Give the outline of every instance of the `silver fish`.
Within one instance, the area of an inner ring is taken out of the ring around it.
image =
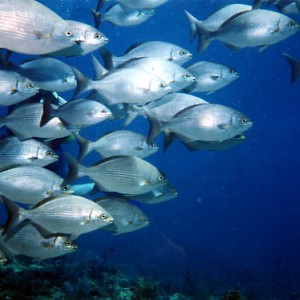
[[[39,231],[37,227],[30,223],[29,223],[12,233],[0,236],[0,248],[3,247],[4,252],[8,253],[9,258],[10,257],[18,255],[23,255],[34,258],[39,260],[48,259],[61,256],[67,254],[71,253],[77,250],[77,245],[72,241],[68,237],[60,235],[52,235],[48,237],[44,237]],[[0,232],[4,232],[2,228]]]
[[[77,84],[73,70],[73,68],[59,60],[49,57],[45,57],[43,58],[39,58],[24,62],[17,66],[14,66],[13,69],[20,74],[28,78],[37,85],[40,89],[48,91],[64,92],[76,88]]]
[[[269,4],[274,4],[281,13],[288,14],[299,14],[300,12],[300,1],[298,0],[269,0]]]
[[[110,69],[115,68],[120,65],[132,59],[144,57],[156,57],[162,59],[173,61],[178,64],[181,65],[191,59],[192,55],[189,51],[174,44],[161,41],[147,41],[147,42],[135,44],[128,48],[123,55],[118,57],[114,55],[106,49],[104,47],[99,49],[99,51],[105,62],[106,68]]]
[[[95,19],[95,23],[97,28],[99,27],[100,23],[105,22],[109,22],[115,25],[125,27],[131,26],[135,26],[144,22],[154,15],[154,9],[127,9],[123,6],[117,3],[107,9],[105,13],[101,13],[95,10],[92,11]]]
[[[290,66],[291,70],[291,81],[292,83],[296,81],[300,76],[300,60],[296,59],[296,58],[291,56],[287,54],[284,54]]]
[[[252,122],[243,114],[229,107],[217,104],[198,104],[200,105],[190,106],[178,113],[166,122],[159,122],[152,113],[147,112],[149,122],[150,120],[151,128],[149,134],[148,141],[152,139],[159,134],[162,130],[171,132],[179,137],[182,136],[195,140],[208,141],[223,141],[231,138],[243,132],[252,126]]]
[[[0,140],[0,170],[11,168],[18,165],[34,165],[43,167],[57,161],[58,160],[58,156],[51,148],[39,141],[32,139],[28,139],[21,142],[16,136],[9,136]]]
[[[208,28],[201,22],[196,22],[194,25],[199,36],[199,44],[198,48],[200,52],[204,51],[208,46],[212,40],[218,40],[223,42],[232,49],[237,50],[246,47],[257,47],[261,50],[265,49],[267,46],[275,44],[283,40],[296,33],[300,30],[300,25],[294,20],[282,14],[273,11],[258,9],[239,13],[226,20],[216,31],[213,31]]]
[[[234,15],[238,13],[240,13],[244,11],[248,11],[252,9],[252,5],[238,4],[229,4],[216,11],[209,16],[206,20],[202,21],[201,21],[197,19],[190,13],[186,10],[185,11],[186,14],[190,23],[191,29],[191,34],[190,39],[192,42],[196,35],[196,26],[195,26],[197,22],[201,22],[205,27],[213,31],[217,30],[226,20],[230,18]]]
[[[89,91],[96,91],[102,96],[105,101],[105,104],[110,105],[121,103],[134,103],[143,104],[159,98],[171,92],[173,90],[163,80],[156,76],[146,72],[133,68],[126,68],[122,69],[116,69],[105,74],[100,80],[94,81],[90,80],[77,70],[74,71],[77,79],[77,86],[76,95],[79,95],[84,92]]]
[[[64,185],[64,180],[60,176],[53,172],[42,167],[26,165],[24,166],[19,166],[0,172],[0,194],[14,201],[32,205],[37,203],[43,199],[67,193],[68,194],[72,193],[72,191],[68,185]]]
[[[167,184],[147,193],[140,195],[138,195],[128,196],[129,199],[147,204],[156,204],[164,202],[172,199],[178,196],[178,193],[174,187],[169,183],[167,183]]]
[[[224,141],[218,142],[220,141],[212,141],[190,140],[189,138],[185,138],[181,136],[180,140],[190,152],[201,150],[210,151],[218,151],[230,149],[240,144],[246,140],[246,138],[243,134],[239,134],[237,135]]]
[[[73,237],[99,229],[112,223],[113,219],[109,213],[99,205],[92,201],[83,197],[72,195],[68,195],[50,199],[45,201],[42,201],[30,210],[26,210],[5,198],[3,200],[9,217],[5,225],[5,232],[9,233],[16,228],[24,221],[28,222],[29,221],[41,227],[44,231],[43,235],[60,233],[61,234],[67,234]]]
[[[54,139],[68,136],[72,134],[64,125],[58,118],[54,118],[50,121],[44,126],[40,127],[40,123],[43,113],[43,103],[27,103],[17,107],[12,113],[5,117],[0,117],[0,127],[6,126],[20,139],[25,139],[33,137],[40,138]]]
[[[78,177],[87,176],[91,178],[96,184],[100,191],[115,192],[122,194],[136,195],[145,193],[167,183],[167,180],[163,174],[156,167],[142,159],[136,157],[126,156],[115,156],[104,160],[90,167],[86,167],[80,164],[78,164],[76,160],[66,153],[65,155],[69,164],[69,174],[66,179],[66,182],[71,182]]]
[[[186,68],[195,78],[195,83],[185,88],[184,92],[202,92],[211,93],[224,87],[229,84],[235,80],[239,77],[239,72],[238,72],[232,68],[222,64],[211,62],[206,61],[202,61],[194,64]]]
[[[117,0],[117,2],[129,8],[141,9],[146,8],[150,9],[151,8],[155,8],[167,2],[169,0]]]
[[[141,134],[132,131],[126,130],[118,130],[104,134],[94,142],[88,140],[78,135],[76,135],[77,140],[80,148],[78,160],[82,160],[87,154],[94,150],[96,151],[104,158],[121,155],[134,156],[141,158],[146,157],[158,151],[158,146],[154,143],[147,143],[147,138]]]
[[[171,87],[173,92],[179,91],[189,86],[195,82],[195,78],[190,72],[174,62],[154,57],[146,57],[144,58],[133,59],[127,62],[120,66],[122,68],[136,68],[143,71],[150,73],[162,79],[165,83]]]
[[[60,119],[65,125],[68,129],[79,130],[98,123],[102,122],[108,118],[113,117],[111,111],[104,105],[96,101],[88,99],[83,98],[79,99],[76,99],[68,102],[58,108],[54,108],[48,101],[44,101],[44,106],[43,115],[41,119],[40,125],[43,126],[51,120],[56,117]]]
[[[28,54],[45,54],[65,48],[74,45],[77,41],[71,26],[59,16],[51,10],[37,1],[31,0],[2,0],[0,3],[0,48],[4,48],[16,52]]]
[[[201,98],[191,95],[183,93],[172,93],[161,98],[156,101],[152,102],[145,107],[153,113],[154,113],[156,118],[162,121],[168,121],[176,114],[180,111],[190,106],[201,104],[207,104],[208,102]]]
[[[49,53],[50,55],[69,56],[74,56],[85,55],[96,50],[101,47],[107,44],[109,40],[104,34],[95,28],[89,25],[84,23],[71,20],[66,20],[66,23],[71,27],[73,32],[76,37],[76,44],[72,45],[71,47],[65,48],[61,50]]]
[[[7,70],[0,70],[0,79],[1,83],[0,90],[0,106],[7,106],[15,104],[27,99],[34,95],[38,93],[39,90],[37,86],[29,79],[13,71]]]
[[[115,234],[119,234],[131,232],[141,229],[149,225],[149,221],[147,216],[136,206],[132,204],[128,201],[124,199],[120,198],[105,198],[95,202],[100,205],[113,216],[113,223],[110,225],[103,228],[104,230],[108,230],[114,232]]]

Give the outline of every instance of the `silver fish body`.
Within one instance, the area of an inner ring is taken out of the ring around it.
[[[205,61],[201,61],[190,66],[186,68],[195,78],[195,83],[189,86],[184,90],[187,92],[202,92],[211,93],[224,87],[229,84],[235,80],[239,77],[239,72],[230,67],[217,63]]]
[[[154,15],[154,10],[152,9],[129,9],[131,10],[126,9],[121,5],[117,3],[108,8],[108,9],[105,13],[101,14],[99,14],[99,18],[101,23],[106,21],[118,26],[122,26],[124,27],[131,26],[135,26],[144,22]]]
[[[113,117],[111,111],[104,105],[99,102],[90,99],[80,98],[67,102],[63,105],[57,108],[53,108],[50,103],[44,102],[44,112],[41,121],[41,125],[45,124],[55,117],[59,118],[65,125],[67,128],[72,129],[80,130],[89,126],[102,122],[108,118]]]
[[[96,202],[112,215],[113,219],[113,223],[108,226],[103,228],[103,229],[111,231],[117,234],[127,233],[141,229],[149,225],[149,221],[147,216],[136,206],[132,204],[127,200],[120,198],[105,198]]]
[[[129,156],[133,156],[137,157],[142,158],[146,157],[158,151],[158,146],[154,143],[147,143],[147,138],[141,134],[132,131],[126,130],[115,130],[117,131],[110,132],[102,136],[94,142],[90,141],[79,136],[77,136],[80,148],[79,155],[79,159],[81,159],[89,153],[94,150],[98,152],[103,158],[108,158],[108,157],[124,155]]]
[[[154,57],[147,57],[145,58],[140,58],[131,60],[120,66],[120,67],[125,68],[136,68],[152,74],[162,79],[168,85],[171,87],[173,92],[179,91],[189,86],[195,82],[195,78],[190,72],[174,62]]]
[[[76,56],[85,55],[94,51],[103,46],[107,44],[109,40],[104,34],[95,28],[87,24],[80,22],[72,20],[66,20],[66,22],[72,29],[76,38],[76,44],[72,45],[71,47],[65,48],[61,50],[50,53],[50,55],[67,56]]]
[[[16,136],[9,136],[0,140],[0,170],[11,168],[18,165],[33,165],[43,167],[57,161],[58,157],[54,151],[49,147],[41,142],[33,139],[28,139],[21,142]]]
[[[234,15],[238,13],[240,13],[244,11],[248,11],[252,9],[252,5],[238,4],[229,4],[216,11],[209,16],[206,20],[202,21],[198,20],[191,14],[187,11],[185,11],[186,14],[190,22],[191,28],[191,40],[193,40],[195,36],[196,32],[196,28],[195,23],[198,22],[202,22],[205,26],[206,27],[212,31],[214,31],[218,29],[225,21]]]
[[[141,202],[147,204],[156,204],[164,202],[172,199],[178,196],[178,193],[174,187],[169,183],[167,183],[167,184],[147,193],[141,195],[137,195],[129,196],[128,198],[135,201]]]
[[[86,91],[93,90],[100,94],[105,100],[105,104],[110,105],[121,103],[134,103],[143,104],[159,98],[171,92],[173,90],[163,80],[158,77],[147,72],[132,68],[125,68],[123,69],[119,69],[106,73],[100,80],[94,81],[90,80],[77,71],[75,72],[77,77],[77,94],[80,94]]]
[[[12,113],[5,117],[0,117],[0,127],[6,126],[20,139],[26,139],[31,137],[53,139],[68,136],[72,134],[64,125],[58,118],[54,118],[48,122],[45,126],[40,127],[40,123],[43,113],[43,103],[26,103],[16,108]]]
[[[252,122],[243,114],[229,107],[217,104],[201,104],[199,105],[191,106],[184,109],[167,121],[162,124],[157,124],[154,117],[153,119],[151,115],[147,115],[152,125],[149,135],[149,140],[151,140],[162,130],[170,131],[178,136],[183,136],[194,140],[209,141],[223,141],[231,138],[243,132],[252,126]]]
[[[186,149],[187,147],[191,152],[200,150],[209,151],[220,151],[230,149],[242,143],[246,140],[246,138],[243,134],[239,134],[229,139],[222,141],[210,141],[192,140],[188,138],[186,138],[182,136],[179,138],[181,142],[185,145]]]
[[[34,95],[38,93],[38,87],[34,83],[34,82],[27,78],[13,71],[9,70],[0,70],[0,79],[1,83],[0,90],[0,106],[7,106],[15,104],[27,99]]]
[[[30,221],[45,230],[45,234],[67,234],[73,236],[73,237],[99,229],[112,223],[113,219],[111,215],[102,207],[91,200],[80,196],[71,195],[67,195],[54,198],[41,202],[30,210],[23,209],[7,199],[4,199],[5,206],[10,217],[5,225],[6,233],[11,231],[24,221]]]
[[[39,58],[24,62],[17,66],[13,68],[17,72],[33,81],[40,89],[48,91],[64,92],[76,88],[77,84],[74,73],[72,67],[61,61],[50,57],[46,57],[42,58]]]
[[[208,102],[198,97],[191,95],[183,93],[172,93],[161,98],[147,105],[146,108],[153,112],[158,119],[162,121],[167,121],[180,111],[190,106],[201,104],[207,104]]]
[[[198,22],[195,24],[199,37],[199,50],[202,51],[208,46],[211,41],[215,39],[223,42],[230,47],[236,50],[247,47],[258,47],[262,50],[268,46],[275,44],[283,40],[296,33],[300,30],[300,26],[297,22],[285,15],[272,11],[260,9],[240,13],[235,15],[224,22],[216,31],[212,31],[205,27],[202,23]]]
[[[148,8],[148,9],[155,8],[167,2],[169,0],[117,0],[117,2],[129,8],[139,9]]]
[[[51,171],[42,167],[36,166],[19,166],[0,172],[0,194],[14,201],[26,204],[30,204],[33,205],[46,198],[72,192],[68,186],[63,184],[63,178]]]
[[[0,2],[0,47],[13,51],[28,54],[45,54],[75,45],[76,40],[75,36],[70,25],[55,13],[37,1],[31,0],[25,0],[21,1],[17,0],[4,0]]]
[[[102,161],[90,167],[86,167],[77,163],[70,155],[66,155],[71,170],[66,180],[68,182],[77,177],[88,176],[95,182],[100,191],[113,192],[124,194],[136,195],[145,193],[167,183],[167,180],[163,174],[156,167],[142,159],[137,157],[125,156],[115,156]]]
[[[130,47],[125,51],[124,55],[118,57],[114,55],[108,51],[104,48],[100,48],[100,52],[105,62],[107,68],[110,69],[115,68],[129,60],[144,57],[156,57],[162,59],[169,60],[181,65],[186,62],[192,58],[192,54],[187,50],[181,47],[174,44],[161,41],[148,41],[143,43],[135,44]]]
[[[52,235],[48,237],[44,237],[34,225],[29,223],[11,234],[1,235],[0,240],[0,248],[3,247],[5,252],[7,252],[9,257],[12,257],[18,255],[23,255],[34,258],[39,260],[48,259],[61,256],[67,254],[71,253],[77,250],[77,245],[72,241],[68,237],[60,235]]]

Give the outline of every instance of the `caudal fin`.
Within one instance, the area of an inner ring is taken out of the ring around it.
[[[120,64],[121,63],[117,63],[118,58],[115,56],[108,50],[104,47],[100,47],[102,48],[99,48],[99,52],[104,61],[105,67],[106,68],[110,70],[110,69],[114,69],[116,66]]]
[[[73,71],[75,75],[77,82],[77,86],[75,91],[74,96],[75,97],[83,93],[94,89],[92,87],[92,83],[93,81],[91,80],[78,70],[79,69],[73,68]]]
[[[193,16],[187,11],[185,11],[187,15],[188,19],[190,23],[190,40],[193,41],[196,35],[197,34],[199,38],[198,47],[198,52],[203,52],[209,45],[211,41],[211,35],[212,31],[207,28],[202,21],[200,21]]]
[[[155,137],[156,137],[161,133],[162,129],[162,125],[160,121],[153,112],[146,108],[145,107],[145,112],[150,125],[150,127],[147,139],[147,143],[151,143]]]
[[[298,60],[295,58],[285,53],[284,54],[290,66],[291,70],[291,81],[292,83],[296,81],[300,75],[300,60]]]
[[[2,196],[2,199],[6,209],[8,217],[6,222],[4,225],[3,235],[14,230],[15,229],[24,221],[25,221],[25,214],[26,210],[20,207],[7,198]]]
[[[91,147],[91,142],[87,139],[83,137],[78,134],[75,134],[75,137],[78,143],[79,147],[79,151],[78,160],[82,160],[90,151],[91,153],[92,148]]]

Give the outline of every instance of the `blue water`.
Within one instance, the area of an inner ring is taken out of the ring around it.
[[[233,149],[219,152],[190,152],[177,142],[171,145],[166,153],[160,152],[147,159],[163,171],[179,192],[179,196],[173,200],[153,206],[145,205],[140,206],[150,219],[151,225],[139,231],[127,234],[114,236],[105,231],[98,231],[81,236],[78,240],[79,248],[78,253],[72,254],[75,260],[90,250],[100,255],[107,249],[114,249],[109,255],[109,263],[117,265],[130,274],[139,274],[160,280],[173,279],[191,290],[206,287],[210,294],[221,294],[227,289],[238,287],[243,291],[252,291],[253,299],[289,299],[288,295],[300,291],[300,191],[299,187],[300,175],[299,139],[300,135],[300,81],[290,84],[290,69],[283,55],[284,52],[300,58],[299,33],[276,45],[271,46],[261,53],[251,47],[234,53],[218,41],[214,41],[203,54],[197,54],[197,42],[189,43],[189,24],[184,12],[185,8],[202,21],[211,13],[224,6],[238,1],[172,0],[156,9],[156,14],[146,22],[136,27],[119,28],[104,22],[100,29],[110,39],[107,49],[120,56],[131,44],[149,40],[162,40],[182,46],[193,54],[193,59],[187,65],[203,60],[215,61],[231,66],[240,72],[240,78],[224,88],[210,95],[197,94],[209,102],[227,105],[248,115],[255,125],[245,133],[247,141]],[[41,1],[66,19],[73,19],[94,24],[90,9],[96,6],[96,0],[78,0],[48,1]],[[121,121],[103,123],[84,130],[81,135],[94,140],[108,130],[123,128]],[[91,78],[93,73],[90,55],[82,57],[64,58],[65,62],[76,67]],[[128,128],[147,135],[148,123],[142,118],[138,118]],[[66,150],[76,154],[76,144],[66,146]],[[92,155],[83,163],[92,164],[97,156]],[[25,56],[14,55],[16,62]],[[156,140],[162,147],[162,136]],[[241,1],[249,5],[253,1]]]

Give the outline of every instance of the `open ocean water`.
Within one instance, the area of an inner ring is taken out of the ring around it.
[[[183,10],[187,10],[200,20],[205,20],[211,13],[224,6],[239,1],[217,0],[171,0],[156,9],[155,15],[146,22],[134,27],[118,27],[104,21],[99,30],[109,38],[106,48],[119,57],[133,43],[154,40],[170,42],[189,50],[194,56],[184,67],[202,60],[218,62],[232,67],[240,73],[240,77],[228,86],[209,95],[201,93],[195,94],[210,102],[229,106],[248,115],[254,126],[245,132],[246,141],[234,148],[222,151],[202,151],[190,152],[176,140],[166,152],[162,152],[163,136],[155,138],[161,149],[147,159],[165,173],[179,193],[178,197],[166,202],[154,205],[138,204],[150,219],[150,225],[136,232],[118,235],[101,230],[83,235],[77,239],[79,248],[76,253],[45,262],[55,265],[61,260],[66,260],[70,266],[79,264],[84,271],[86,255],[98,256],[105,260],[105,265],[118,268],[127,276],[135,278],[147,278],[167,287],[168,283],[171,291],[180,293],[191,299],[208,299],[300,300],[300,185],[300,158],[299,153],[300,121],[300,79],[292,84],[290,80],[290,68],[282,53],[286,53],[299,58],[300,52],[299,33],[259,53],[256,48],[247,48],[234,52],[220,42],[214,40],[202,55],[197,52],[197,41],[189,42],[189,22]],[[66,19],[72,19],[94,25],[90,9],[96,7],[96,0],[72,0],[50,1],[39,1]],[[85,129],[80,133],[93,141],[107,131],[124,128],[122,119],[111,122],[105,122]],[[90,54],[82,57],[59,58],[63,61],[77,68],[92,79],[93,71]],[[139,117],[126,128],[147,135],[149,124],[144,118]],[[76,157],[78,150],[76,142],[62,146]],[[86,165],[92,165],[99,157],[93,153],[82,162]],[[169,299],[158,293],[152,296],[145,295],[143,299]],[[19,62],[29,56],[13,54],[12,60]],[[106,299],[100,297],[78,296],[78,299]],[[72,93],[61,93],[67,99],[71,99]],[[299,15],[293,15],[293,19],[300,20]],[[101,61],[97,50],[94,55]],[[251,5],[253,1],[240,1]],[[2,223],[6,219],[2,213]],[[64,271],[73,273],[72,269]]]

